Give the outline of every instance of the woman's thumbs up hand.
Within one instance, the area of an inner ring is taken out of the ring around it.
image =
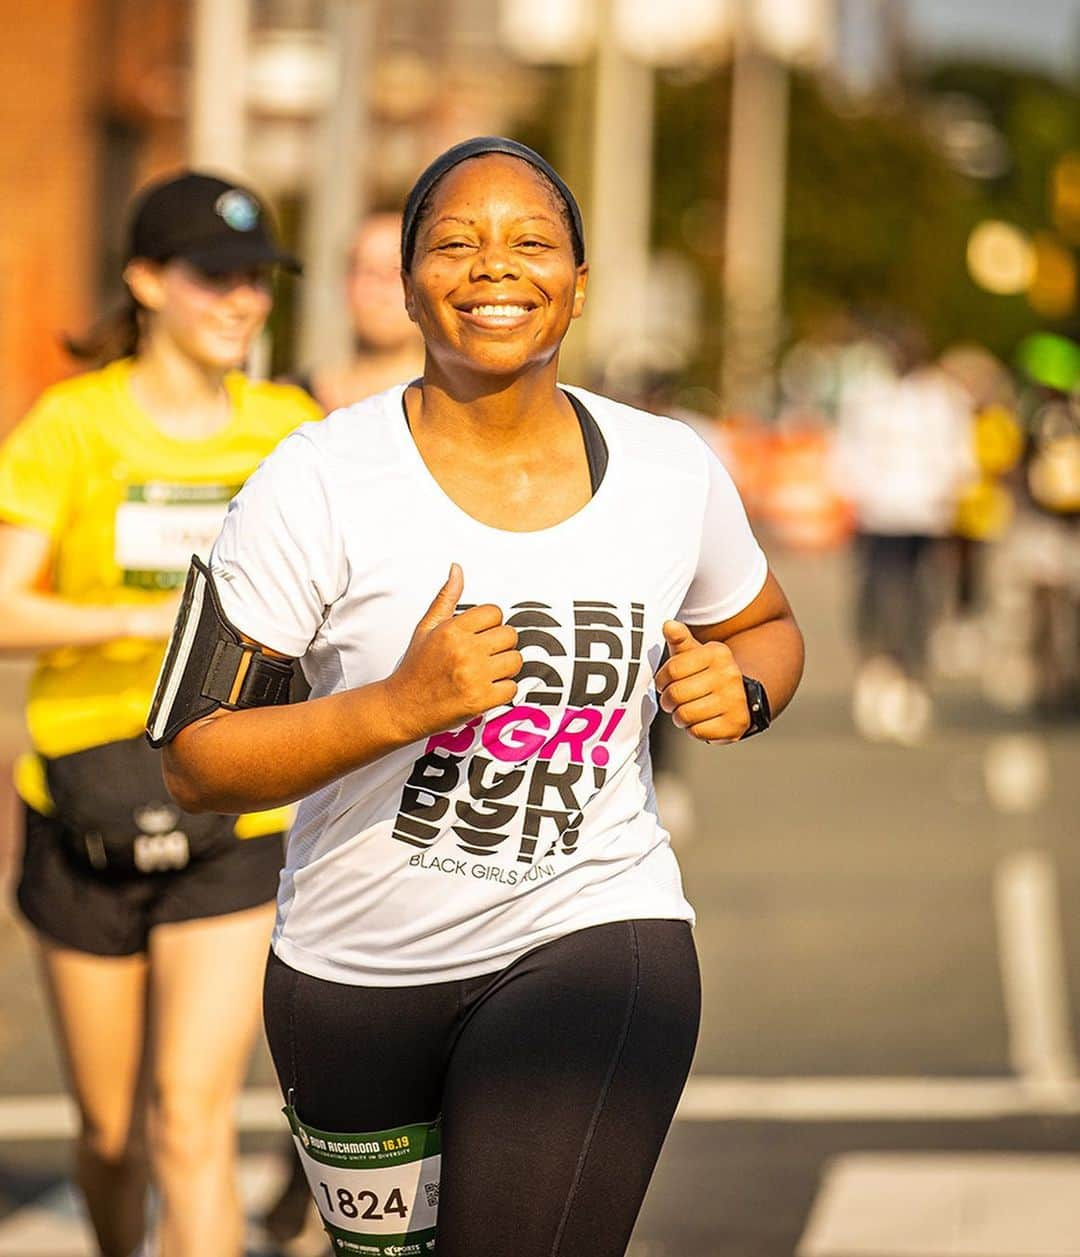
[[[447,579],[416,626],[403,659],[385,684],[396,720],[407,731],[410,742],[456,727],[491,709],[513,702],[517,687],[513,679],[520,670],[523,660],[516,648],[518,631],[503,623],[501,608],[487,603],[454,614],[464,588],[463,570],[454,562]]]
[[[729,648],[721,642],[698,642],[686,625],[674,620],[664,622],[663,632],[669,648],[669,657],[656,674],[655,681],[661,707],[672,716],[673,722],[699,740],[709,742],[727,742],[739,740],[751,725],[740,668]]]

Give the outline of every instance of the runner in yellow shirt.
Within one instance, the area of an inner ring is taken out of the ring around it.
[[[170,800],[142,730],[190,555],[208,553],[233,493],[282,436],[321,413],[300,389],[248,381],[239,371],[270,309],[270,268],[298,266],[275,243],[265,208],[248,190],[204,175],[189,173],[152,185],[135,206],[125,275],[130,306],[80,348],[106,366],[49,389],[0,449],[0,651],[38,654],[26,713],[34,753],[19,761],[16,784],[26,806],[26,838],[17,902],[37,934],[81,1125],[77,1172],[104,1257],[129,1257],[142,1241],[148,1165],[161,1196],[160,1239],[167,1257],[239,1257],[243,1225],[235,1186],[233,1109],[258,1019],[258,996],[282,855],[282,812],[235,817],[182,814]]]

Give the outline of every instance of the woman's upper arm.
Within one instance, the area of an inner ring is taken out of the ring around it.
[[[761,590],[749,604],[736,614],[725,620],[710,624],[693,624],[692,629],[694,637],[701,642],[712,641],[723,642],[736,635],[770,622],[787,619],[794,621],[793,612],[780,584],[770,570]]]
[[[236,714],[224,708],[220,708],[182,728],[172,739],[161,747],[161,765],[163,780],[171,795],[186,811],[196,811],[198,807],[197,795],[191,791],[188,768],[193,766],[192,761],[197,752],[200,734],[210,725]]]

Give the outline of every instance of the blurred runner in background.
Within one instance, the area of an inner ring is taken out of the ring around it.
[[[1026,420],[1026,445],[1015,488],[1017,501],[1016,517],[989,565],[989,631],[994,647],[994,667],[986,670],[983,687],[988,697],[1005,710],[1035,709],[1072,716],[1080,710],[1080,401],[1080,354],[1072,342],[1046,332],[1026,337],[1017,355],[1025,380],[1019,407]]]
[[[925,674],[933,610],[930,563],[938,540],[952,532],[961,490],[975,475],[971,400],[962,388],[937,365],[926,364],[911,337],[912,345],[895,345],[901,372],[868,374],[840,404],[837,455],[842,488],[855,507],[857,522],[855,550],[858,567],[856,633],[862,661],[855,688],[853,710],[856,725],[865,736],[915,743],[926,733],[932,712]]]
[[[972,433],[975,474],[959,492],[948,570],[947,606],[933,633],[930,653],[932,669],[938,677],[985,679],[989,673],[1000,673],[1003,651],[990,645],[992,583],[988,580],[1003,542],[1015,524],[1018,492],[1017,470],[1024,452],[1025,434],[1017,412],[1014,380],[1000,362],[984,348],[976,344],[962,344],[947,349],[940,360],[945,371],[960,383],[971,399],[973,412]]]
[[[345,362],[317,368],[296,378],[296,382],[312,394],[326,412],[355,403],[390,386],[413,379],[421,373],[423,365],[423,346],[416,328],[407,315],[403,298],[400,259],[401,218],[399,213],[381,212],[368,216],[357,229],[347,258],[346,293],[354,336],[353,355]]]
[[[271,308],[271,269],[299,266],[276,245],[265,208],[249,190],[191,172],[153,185],[136,202],[124,275],[129,294],[125,308],[72,349],[100,368],[48,390],[0,451],[0,578],[4,599],[0,649],[38,653],[27,713],[34,754],[20,762],[17,786],[25,804],[26,834],[17,902],[34,930],[80,1123],[76,1169],[102,1255],[129,1257],[143,1241],[148,1165],[160,1195],[160,1250],[164,1257],[239,1257],[243,1223],[235,1184],[233,1108],[258,1022],[259,978],[264,965],[282,852],[283,811],[244,816],[187,815],[171,802],[142,729],[191,552],[207,553],[233,493],[283,436],[320,412],[300,389],[249,382],[239,371]]]

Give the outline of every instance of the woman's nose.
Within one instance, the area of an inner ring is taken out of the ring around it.
[[[491,241],[483,246],[475,256],[472,274],[472,278],[504,279],[508,276],[517,276],[518,270],[516,260],[511,250],[499,242]]]
[[[260,305],[268,300],[269,294],[265,285],[260,279],[242,279],[231,285],[226,295],[227,302],[235,308],[244,310]]]

